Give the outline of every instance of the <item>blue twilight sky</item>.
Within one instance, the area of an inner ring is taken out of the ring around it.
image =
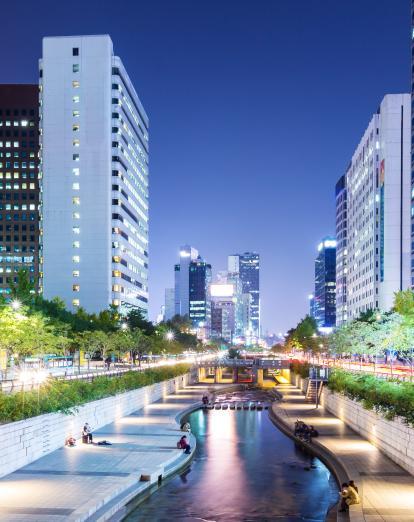
[[[261,285],[263,328],[277,332],[286,330],[307,313],[307,294],[312,291],[314,258],[320,237],[334,232],[334,184],[343,171],[364,129],[384,94],[410,90],[410,0],[161,0],[77,1],[26,0],[1,3],[0,83],[36,82],[42,36],[109,33],[113,39],[115,51],[123,60],[150,118],[151,168],[150,286],[151,316],[158,314],[165,287],[173,284],[173,270],[180,244],[191,243],[218,270],[226,268],[226,255],[253,249],[261,254]]]

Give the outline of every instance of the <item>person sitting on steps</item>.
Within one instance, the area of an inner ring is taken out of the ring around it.
[[[185,435],[181,437],[181,438],[177,444],[177,446],[179,449],[183,449],[185,454],[190,454],[191,452],[191,448],[189,444],[188,443],[187,438]]]

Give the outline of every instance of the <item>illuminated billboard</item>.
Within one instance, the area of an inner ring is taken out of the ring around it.
[[[211,284],[210,289],[211,298],[212,297],[233,297],[234,292],[234,288],[233,284]]]

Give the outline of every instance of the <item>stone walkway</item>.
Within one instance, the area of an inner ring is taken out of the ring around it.
[[[175,420],[176,416],[199,402],[204,391],[214,386],[193,385],[185,388],[128,416],[124,417],[94,432],[94,442],[105,439],[111,441],[113,446],[86,445],[78,442],[76,447],[59,449],[0,480],[0,520],[27,522],[97,521],[107,519],[109,514],[114,513],[137,494],[149,487],[150,483],[140,481],[142,475],[152,475],[156,482],[159,475],[165,475],[182,466],[189,457],[176,448],[176,443],[182,435]]]
[[[351,522],[414,522],[414,477],[393,462],[372,444],[364,439],[349,428],[339,419],[320,406],[317,411],[316,407],[305,401],[305,397],[299,389],[292,385],[277,387],[283,396],[282,401],[273,404],[273,410],[278,420],[292,431],[296,420],[300,419],[309,425],[313,425],[319,432],[319,437],[311,443],[316,447],[320,446],[335,455],[345,471],[349,479],[353,479],[359,488],[362,504],[355,506],[351,506],[350,517]]]

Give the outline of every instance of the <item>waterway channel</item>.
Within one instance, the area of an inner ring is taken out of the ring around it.
[[[329,509],[338,499],[338,487],[333,476],[321,461],[308,455],[273,425],[268,416],[268,411],[224,410],[196,410],[188,417],[193,433],[197,439],[197,446],[194,457],[189,467],[167,481],[155,492],[140,504],[125,520],[129,522],[135,521],[156,522],[178,521],[183,522],[227,522],[274,521],[297,522],[301,521],[320,522],[325,520]],[[234,401],[242,397],[240,393],[233,396]]]

